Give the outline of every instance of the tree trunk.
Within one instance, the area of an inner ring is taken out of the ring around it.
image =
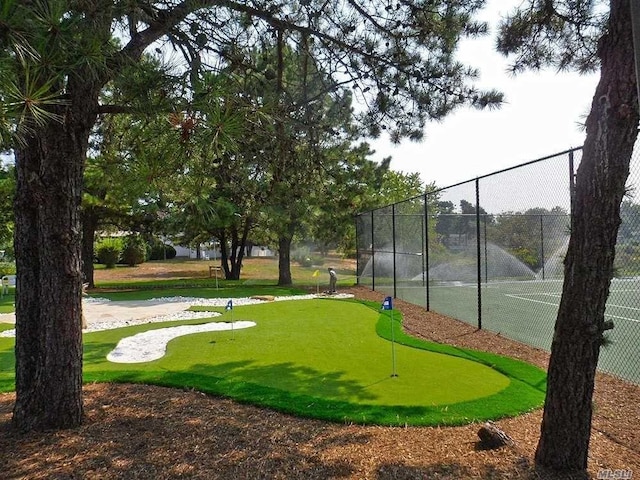
[[[239,280],[241,275],[242,264],[247,246],[247,242],[248,234],[251,228],[251,219],[247,219],[244,223],[242,229],[242,236],[236,227],[232,227],[228,229],[222,228],[213,233],[220,240],[221,248],[221,262],[225,275],[225,279],[230,280]],[[226,246],[228,232],[231,232],[231,251],[228,252]]]
[[[279,253],[278,263],[279,277],[278,282],[278,286],[288,286],[292,285],[292,278],[290,264],[290,254],[292,238],[291,236],[280,236],[279,240],[278,255]]]
[[[238,241],[237,236],[238,235],[234,235],[235,240],[232,242],[234,255],[232,254],[231,270],[230,272],[232,280],[239,280],[240,278],[242,266],[242,262],[244,258],[244,246],[241,241]]]
[[[225,229],[220,229],[217,235],[220,245],[221,261],[221,265],[223,269],[226,280],[233,280],[232,273],[233,265],[233,261],[230,257],[229,251],[227,247],[227,235]]]
[[[60,107],[64,122],[52,121],[37,130],[16,153],[17,189],[15,204],[16,219],[15,242],[17,273],[16,318],[16,399],[13,414],[13,425],[21,431],[69,428],[81,424],[83,415],[82,394],[82,361],[81,302],[82,288],[80,208],[84,161],[90,130],[95,120],[94,112],[97,93],[69,79],[69,90],[78,93],[67,108]]]
[[[242,261],[243,253],[242,249],[239,248],[239,241],[237,229],[234,227],[230,228],[231,234],[231,251],[230,260],[231,266],[229,274],[229,279],[235,280],[239,280],[240,276],[240,262]]]
[[[232,272],[234,279],[239,280],[240,278],[242,268],[242,264],[245,254],[245,252],[249,251],[247,238],[250,230],[251,230],[252,221],[251,218],[247,218],[244,223],[242,227],[242,234],[237,242],[238,246],[238,250],[237,261],[235,265],[233,265]],[[237,230],[236,232],[235,232],[237,237]],[[246,256],[250,256],[248,253]]]
[[[548,374],[548,386],[541,429],[541,435],[535,457],[537,466],[559,472],[586,472],[592,414],[592,399],[596,369],[604,330],[604,312],[612,276],[616,240],[620,221],[620,204],[623,198],[633,147],[637,136],[638,116],[638,102],[635,78],[629,0],[612,0],[608,32],[600,42],[601,76],[587,121],[587,134],[576,182],[570,240],[565,262],[565,274],[562,297],[556,323]]]

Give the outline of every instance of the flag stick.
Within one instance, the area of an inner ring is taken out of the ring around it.
[[[236,339],[235,338],[234,325],[233,313],[233,309],[231,309],[231,320],[232,340]]]
[[[393,309],[390,310],[391,314],[391,331],[392,343],[391,341],[392,347],[392,373],[391,377],[396,377],[398,376],[396,372],[396,364],[395,345],[394,324],[393,313]]]
[[[382,304],[382,310],[390,310],[391,332],[391,336],[392,358],[392,372],[391,377],[397,377],[396,366],[395,343],[394,321],[393,316],[393,300],[390,296],[385,298]]]
[[[319,295],[319,270],[315,270],[311,277],[316,277],[316,295]]]
[[[233,308],[233,301],[230,299],[227,304],[225,308],[228,311],[230,311],[231,319],[231,325],[232,335],[231,339],[234,340],[235,336],[234,329]]]

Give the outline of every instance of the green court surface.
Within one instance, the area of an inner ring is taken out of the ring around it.
[[[482,285],[481,296],[482,306],[481,315],[483,328],[536,347],[549,351],[562,290],[562,280],[533,280],[529,281],[494,281]],[[640,384],[640,314],[640,294],[638,278],[620,279],[616,278],[612,282],[605,315],[606,319],[614,322],[615,328],[607,333],[608,344],[601,349],[598,369],[608,372],[635,383]],[[459,282],[431,284],[429,294],[430,310],[476,325],[478,321],[478,285]],[[426,289],[418,282],[405,282],[399,286],[397,295],[404,300],[420,305],[426,305]]]
[[[316,299],[265,303],[258,305],[236,306],[231,312],[218,309],[223,315],[210,320],[195,320],[143,325],[85,334],[85,382],[138,382],[194,389],[272,408],[297,415],[342,422],[391,425],[432,425],[459,424],[514,415],[539,407],[543,402],[546,377],[543,371],[527,363],[500,356],[421,341],[402,333],[400,314],[396,311],[379,312],[379,306],[355,301]],[[192,334],[170,340],[165,357],[151,362],[132,364],[118,364],[107,361],[106,356],[122,338],[144,331],[180,324],[197,324],[209,321],[229,321],[252,320],[257,326],[241,330]],[[0,337],[0,392],[13,389],[13,339]]]

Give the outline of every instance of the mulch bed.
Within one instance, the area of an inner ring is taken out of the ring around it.
[[[345,425],[292,417],[269,410],[195,392],[141,385],[92,384],[85,386],[85,423],[79,428],[58,432],[18,434],[11,430],[10,423],[14,394],[0,394],[0,478],[166,479],[170,478],[241,479],[543,479],[557,478],[533,468],[533,457],[539,434],[541,411],[498,421],[497,425],[515,439],[515,446],[490,451],[478,448],[478,424],[447,428],[388,427]],[[601,469],[633,471],[640,478],[640,388],[608,375],[598,375],[595,397],[595,413],[588,472],[595,478]],[[398,300],[395,306],[403,313],[405,328],[413,335],[456,345],[502,353],[545,367],[548,361],[548,353],[504,338]],[[359,297],[380,301],[383,295],[356,287],[351,291]]]

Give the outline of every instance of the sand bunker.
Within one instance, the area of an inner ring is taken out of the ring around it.
[[[256,322],[246,321],[239,321],[234,323],[224,322],[214,322],[197,325],[186,325],[152,330],[121,339],[115,349],[110,352],[107,356],[107,360],[116,363],[139,363],[152,361],[161,358],[165,355],[168,342],[173,339],[178,337],[195,333],[244,329],[255,326]]]

